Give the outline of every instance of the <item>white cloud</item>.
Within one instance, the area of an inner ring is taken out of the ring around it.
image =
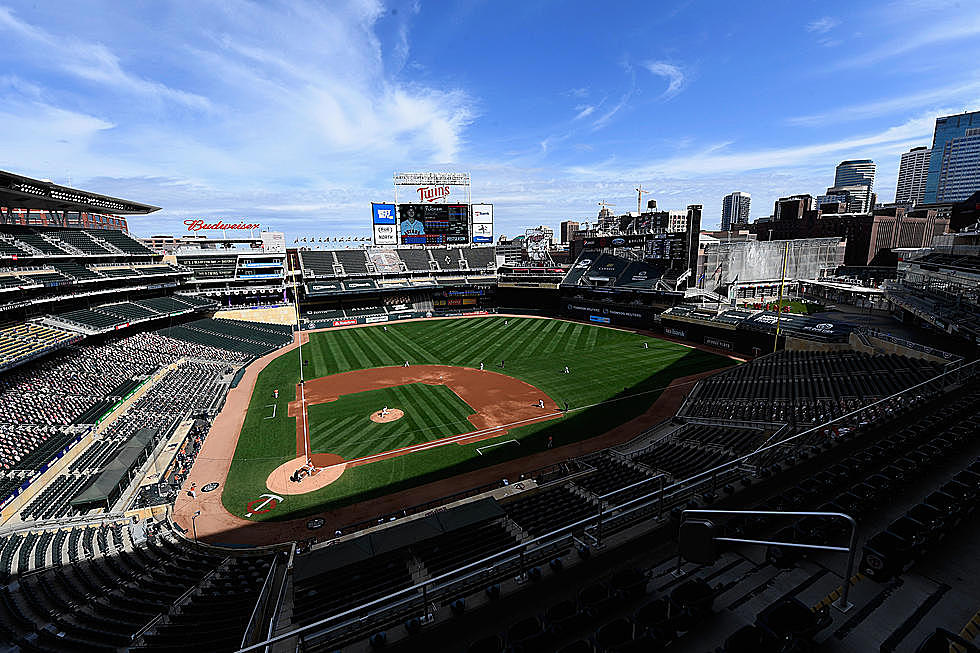
[[[806,31],[819,34],[825,34],[840,24],[840,20],[833,17],[826,16],[812,21],[806,25]]]
[[[880,45],[865,52],[850,52],[847,58],[838,62],[832,69],[841,69],[871,65],[930,46],[934,47],[940,44],[963,40],[980,35],[980,12],[976,11],[977,4],[973,4],[973,15],[968,15],[965,8],[961,11],[947,13],[957,15],[951,20],[939,23],[931,21],[937,14],[931,13],[921,22],[916,23],[912,29],[895,29],[890,31],[898,35],[885,41]],[[940,50],[931,50],[934,54]]]
[[[79,39],[69,35],[55,36],[39,27],[21,21],[8,8],[0,7],[0,29],[14,35],[28,47],[42,51],[44,55],[38,59],[49,66],[88,81],[103,85],[109,88],[126,90],[134,94],[168,100],[197,109],[211,109],[211,102],[205,97],[133,75],[124,70],[117,56],[106,47],[96,42]]]
[[[578,120],[586,117],[593,114],[595,110],[595,106],[591,105],[580,105],[575,108],[577,113],[573,120]]]
[[[793,117],[787,119],[787,123],[794,125],[809,126],[825,125],[885,116],[905,112],[939,102],[948,103],[963,98],[971,106],[979,103],[975,95],[980,89],[980,80],[965,82],[960,82],[915,93],[904,94],[894,97],[863,103],[839,107],[826,112]]]
[[[685,81],[685,74],[678,66],[664,61],[650,61],[643,64],[646,69],[653,74],[658,76],[663,77],[667,80],[667,87],[660,97],[664,99],[668,99],[675,96],[681,91]]]

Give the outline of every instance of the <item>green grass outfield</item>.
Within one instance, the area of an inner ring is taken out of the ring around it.
[[[379,326],[312,333],[302,355],[309,361],[304,377],[312,379],[349,370],[400,365],[406,360],[414,364],[440,364],[478,368],[481,362],[496,372],[502,358],[506,361],[503,372],[538,387],[560,405],[567,401],[571,409],[566,417],[510,430],[506,439],[519,439],[520,445],[495,448],[478,455],[475,448],[489,442],[438,447],[347,469],[336,482],[316,492],[288,497],[273,511],[254,519],[284,519],[353,503],[544,450],[549,435],[557,446],[599,435],[645,411],[673,379],[733,364],[729,359],[666,341],[609,328],[551,319],[489,317],[452,320],[433,320],[387,324],[387,333]],[[298,354],[294,349],[274,360],[259,374],[222,496],[225,507],[234,514],[243,514],[245,504],[266,491],[265,480],[274,468],[296,456],[296,418],[287,416],[287,404],[295,399],[295,385],[298,381]],[[330,429],[317,431],[316,412],[311,412],[311,429],[318,432],[316,449],[343,455],[344,436],[331,440]],[[280,389],[276,417],[269,420],[273,389]],[[363,420],[364,406],[355,409]],[[567,364],[571,374],[561,373]],[[367,411],[377,410],[377,401]]]
[[[335,401],[312,405],[307,408],[311,451],[315,453],[335,453],[348,460],[476,430],[467,418],[476,412],[447,386],[412,383],[383,389],[366,391],[340,397]],[[368,417],[382,406],[404,410],[406,416],[394,422],[378,423],[369,421]]]

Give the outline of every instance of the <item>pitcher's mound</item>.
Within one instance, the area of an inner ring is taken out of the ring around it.
[[[267,479],[266,485],[269,490],[277,494],[286,495],[296,495],[310,492],[323,488],[337,480],[342,475],[346,468],[346,462],[339,456],[328,454],[314,454],[313,459],[318,468],[316,474],[304,477],[299,483],[289,480],[296,470],[306,464],[306,457],[298,457],[281,465],[272,472]]]
[[[395,421],[402,418],[404,416],[404,412],[400,409],[389,409],[386,415],[383,416],[380,410],[370,415],[371,421],[378,423],[386,423]]]

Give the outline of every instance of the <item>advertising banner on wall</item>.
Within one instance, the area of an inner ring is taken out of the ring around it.
[[[375,245],[392,245],[397,244],[397,237],[396,214],[395,205],[386,203],[372,203],[373,240]]]
[[[472,204],[472,243],[493,243],[493,204]]]

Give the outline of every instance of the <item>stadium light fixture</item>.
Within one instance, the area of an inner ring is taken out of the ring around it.
[[[192,526],[195,544],[198,541],[196,529],[196,518],[201,514],[201,510],[198,510],[193,513],[192,518]]]

